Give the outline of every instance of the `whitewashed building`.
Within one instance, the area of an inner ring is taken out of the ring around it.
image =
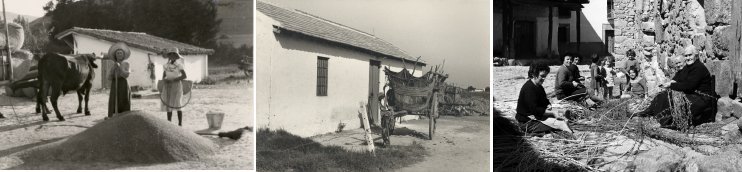
[[[109,30],[81,28],[75,27],[57,34],[55,38],[63,41],[73,48],[75,54],[94,53],[98,54],[107,53],[110,47],[117,42],[124,42],[129,46],[131,53],[129,60],[131,73],[128,81],[130,86],[139,86],[145,88],[154,88],[156,85],[156,81],[161,79],[163,71],[162,66],[168,61],[160,55],[164,48],[168,48],[177,47],[184,59],[184,67],[187,75],[187,79],[195,82],[199,82],[203,79],[208,76],[208,55],[214,54],[214,50],[202,48],[187,44],[139,32],[125,32]],[[106,88],[110,86],[110,82],[105,77],[112,66],[112,61],[106,60],[102,62],[98,61],[100,67],[96,69],[96,76],[93,83],[93,88]],[[152,71],[147,69],[149,62],[154,63],[155,68],[154,73],[155,79],[151,78]]]
[[[361,102],[369,103],[369,115],[374,124],[379,122],[377,98],[382,91],[386,78],[383,72],[384,67],[389,67],[394,71],[399,71],[404,67],[417,69],[416,76],[422,75],[421,69],[427,64],[423,62],[416,62],[414,58],[395,46],[373,35],[297,10],[291,10],[263,2],[258,0],[256,18],[256,79],[256,118],[258,127],[273,129],[282,129],[300,136],[309,136],[336,131],[342,122],[347,130],[360,127],[359,111]]]

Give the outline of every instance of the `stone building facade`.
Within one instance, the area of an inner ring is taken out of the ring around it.
[[[625,52],[630,49],[637,52],[638,59],[642,61],[642,73],[647,77],[649,88],[657,88],[656,84],[665,82],[672,77],[677,68],[676,61],[682,58],[681,54],[684,46],[693,45],[698,49],[701,61],[705,63],[716,80],[716,91],[720,96],[741,95],[742,89],[736,86],[742,83],[742,65],[740,57],[740,35],[740,17],[742,17],[742,1],[730,0],[613,0],[611,13],[614,32],[614,53],[618,60],[623,60]],[[659,91],[655,89],[649,92]]]

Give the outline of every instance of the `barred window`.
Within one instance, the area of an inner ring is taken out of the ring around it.
[[[328,84],[328,58],[324,57],[318,57],[317,60],[317,84],[316,95],[319,96],[327,96]]]

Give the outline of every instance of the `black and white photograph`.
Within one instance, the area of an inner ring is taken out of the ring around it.
[[[15,170],[255,170],[254,146],[253,37],[253,17],[254,1],[250,0],[3,0],[1,41],[0,92],[0,141],[0,169]]]
[[[416,0],[399,1],[385,0],[318,0],[302,1],[280,0],[257,0],[255,17],[256,169],[262,171],[490,171],[490,165],[490,60],[490,16],[491,0],[454,0],[438,1]]]
[[[742,16],[742,1],[717,0],[500,0],[494,2],[493,17],[493,49],[491,83],[493,91],[493,144],[493,171],[739,171],[742,164],[742,88],[740,27]]]

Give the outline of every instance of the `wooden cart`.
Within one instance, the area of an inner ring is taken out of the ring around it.
[[[395,122],[397,118],[408,115],[414,115],[427,116],[429,121],[429,140],[433,138],[435,131],[436,120],[438,117],[438,102],[439,96],[442,96],[441,91],[444,86],[443,82],[448,76],[437,73],[437,71],[430,71],[419,77],[414,77],[406,68],[399,72],[393,72],[386,66],[384,70],[388,82],[384,86],[385,94],[380,98],[381,104],[381,110],[382,138],[386,146],[390,144],[389,136],[393,133],[395,126]]]

